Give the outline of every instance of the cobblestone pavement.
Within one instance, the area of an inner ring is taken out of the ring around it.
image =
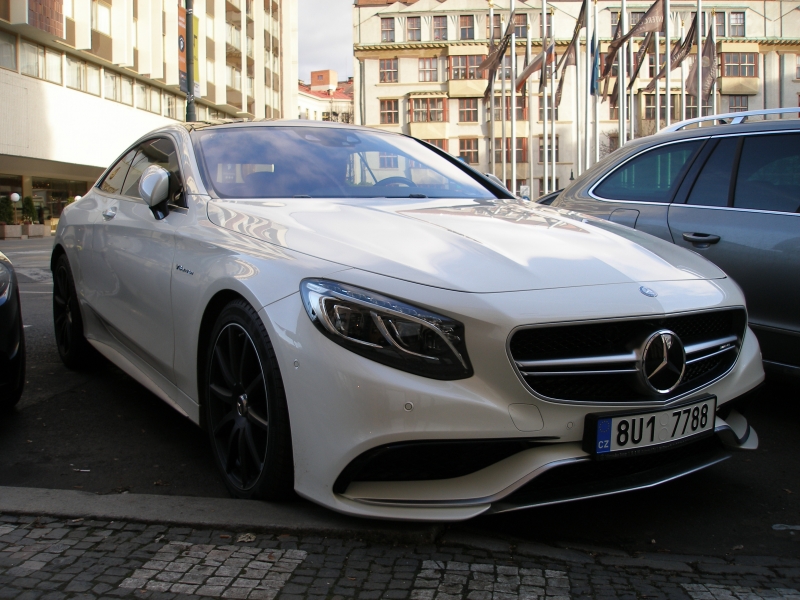
[[[483,600],[558,600],[589,598],[728,600],[752,600],[774,598],[800,600],[800,559],[738,556],[731,560],[712,557],[647,554],[636,556],[590,548],[579,550],[469,536],[463,533],[447,533],[438,543],[418,546],[391,546],[354,540],[201,530],[134,523],[0,516],[0,599],[45,600],[111,598],[185,599],[192,598],[312,599]]]

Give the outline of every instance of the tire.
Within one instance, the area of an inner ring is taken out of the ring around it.
[[[10,391],[8,395],[4,397],[0,396],[0,413],[4,413],[11,410],[19,401],[24,390],[26,370],[26,351],[24,331],[22,320],[20,316],[19,323],[20,330],[19,333],[20,337],[19,346],[15,357],[11,359],[9,372],[12,378],[10,382]],[[17,301],[19,306],[19,297]]]
[[[231,495],[236,498],[271,500],[287,499],[293,495],[294,479],[290,424],[284,388],[274,351],[265,327],[254,309],[245,300],[235,300],[226,305],[220,313],[210,334],[202,384],[204,413],[215,462]]]
[[[85,338],[82,318],[74,281],[66,254],[62,254],[57,260],[53,275],[53,312],[56,343],[61,360],[67,368],[74,370],[85,370],[96,366],[98,354]]]

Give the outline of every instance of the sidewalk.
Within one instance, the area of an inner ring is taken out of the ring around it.
[[[191,598],[314,599],[331,598],[419,600],[502,600],[588,598],[660,598],[756,600],[760,598],[800,598],[800,559],[738,556],[733,560],[715,557],[650,554],[631,556],[615,550],[594,548],[568,549],[537,544],[479,537],[457,531],[445,531],[432,543],[419,542],[388,544],[364,540],[386,535],[396,524],[362,522],[383,531],[336,528],[317,519],[316,524],[328,529],[328,537],[309,531],[301,516],[265,534],[263,520],[248,531],[247,507],[234,528],[209,525],[199,528],[156,523],[159,510],[173,523],[180,520],[172,511],[175,505],[183,505],[188,519],[204,499],[147,496],[127,505],[126,520],[96,520],[85,517],[49,517],[36,514],[37,502],[32,500],[30,511],[16,507],[10,515],[4,507],[10,488],[0,488],[0,598],[59,600],[67,598]],[[76,509],[69,497],[60,512]],[[147,510],[137,517],[136,505]],[[227,509],[223,507],[215,518],[221,518]]]

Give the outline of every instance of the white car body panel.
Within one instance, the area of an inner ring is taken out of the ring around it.
[[[475,516],[555,462],[587,459],[581,447],[586,413],[653,406],[653,402],[587,403],[546,400],[532,393],[521,380],[507,350],[511,334],[521,326],[669,315],[745,305],[738,286],[707,260],[656,238],[613,224],[510,200],[490,204],[465,200],[359,200],[289,199],[222,201],[210,197],[200,180],[189,134],[182,126],[165,130],[181,147],[187,206],[156,222],[143,200],[113,198],[95,188],[63,212],[55,243],[69,258],[81,303],[86,338],[117,366],[200,425],[198,377],[201,325],[208,306],[219,294],[240,295],[257,310],[273,343],[287,395],[293,445],[296,492],[342,513],[395,519],[458,520]],[[298,289],[305,278],[327,278],[384,294],[463,322],[474,376],[456,381],[440,381],[397,370],[358,355],[324,337],[307,316]],[[470,474],[449,479],[424,481],[352,482],[342,494],[333,491],[335,481],[349,463],[364,452],[384,444],[422,440],[496,439],[539,439],[544,443]],[[764,379],[758,343],[748,328],[734,368],[723,377],[687,396],[715,395],[720,406],[755,388]],[[118,215],[106,222],[101,213],[114,204]],[[643,283],[657,292],[656,298],[639,293]]]

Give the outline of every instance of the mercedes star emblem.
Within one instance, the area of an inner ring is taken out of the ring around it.
[[[683,344],[676,334],[669,330],[660,330],[649,336],[643,346],[640,372],[645,385],[650,391],[661,395],[669,393],[676,389],[681,382],[686,368],[686,358]]]
[[[648,297],[657,297],[657,292],[645,286],[640,286],[639,291],[644,295]]]

